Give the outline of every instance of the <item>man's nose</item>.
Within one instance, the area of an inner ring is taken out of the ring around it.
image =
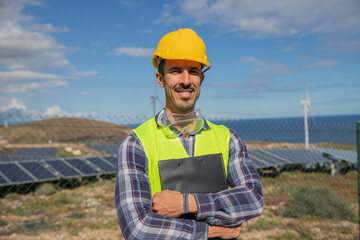
[[[185,70],[182,72],[181,81],[180,83],[185,85],[189,85],[190,83],[190,75],[188,71],[186,70]]]

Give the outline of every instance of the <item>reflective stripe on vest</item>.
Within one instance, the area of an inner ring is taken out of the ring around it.
[[[148,175],[151,187],[152,195],[162,190],[160,180],[158,165],[158,161],[164,160],[185,158],[189,157],[180,139],[178,138],[169,139],[164,135],[162,130],[158,128],[154,117],[134,130],[133,131],[139,139],[145,152],[148,163]],[[227,170],[229,151],[230,132],[224,125],[217,125],[207,121],[207,123],[211,130],[202,130],[200,134],[196,134],[194,156],[199,156],[218,153],[221,153],[223,157],[225,172],[227,177]]]

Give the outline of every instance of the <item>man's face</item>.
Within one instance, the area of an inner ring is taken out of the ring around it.
[[[165,88],[166,102],[166,111],[174,113],[188,113],[193,111],[197,100],[200,94],[200,87],[205,76],[201,72],[201,64],[197,62],[188,60],[165,60],[164,71],[164,77],[158,72],[156,73],[156,77],[161,87]]]

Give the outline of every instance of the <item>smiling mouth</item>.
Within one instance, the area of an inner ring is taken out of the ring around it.
[[[185,88],[180,86],[178,88],[177,86],[174,90],[179,93],[191,93],[195,91],[196,90],[192,87]]]
[[[180,90],[175,90],[175,92],[177,92],[180,96],[182,98],[189,98],[193,92],[193,90],[189,89],[178,89]]]

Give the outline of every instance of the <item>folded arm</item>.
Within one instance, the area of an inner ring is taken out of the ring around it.
[[[238,226],[243,222],[262,214],[264,207],[264,202],[260,178],[253,164],[249,158],[244,144],[234,131],[231,130],[231,137],[229,145],[228,180],[231,188],[218,193],[208,194],[189,194],[188,200],[189,208],[189,212],[196,214],[197,220],[206,222],[211,225],[226,226]],[[183,195],[175,191],[164,190],[154,195],[153,202],[153,207],[159,214],[170,217],[177,217],[183,214]]]
[[[249,157],[245,146],[243,142],[233,130],[230,129],[231,135],[229,146],[228,177],[228,181],[231,188],[214,194],[194,194],[195,199],[197,206],[197,219],[213,225],[230,226],[235,226],[240,224],[243,222],[262,214],[264,209],[264,200],[260,178],[255,167]]]

